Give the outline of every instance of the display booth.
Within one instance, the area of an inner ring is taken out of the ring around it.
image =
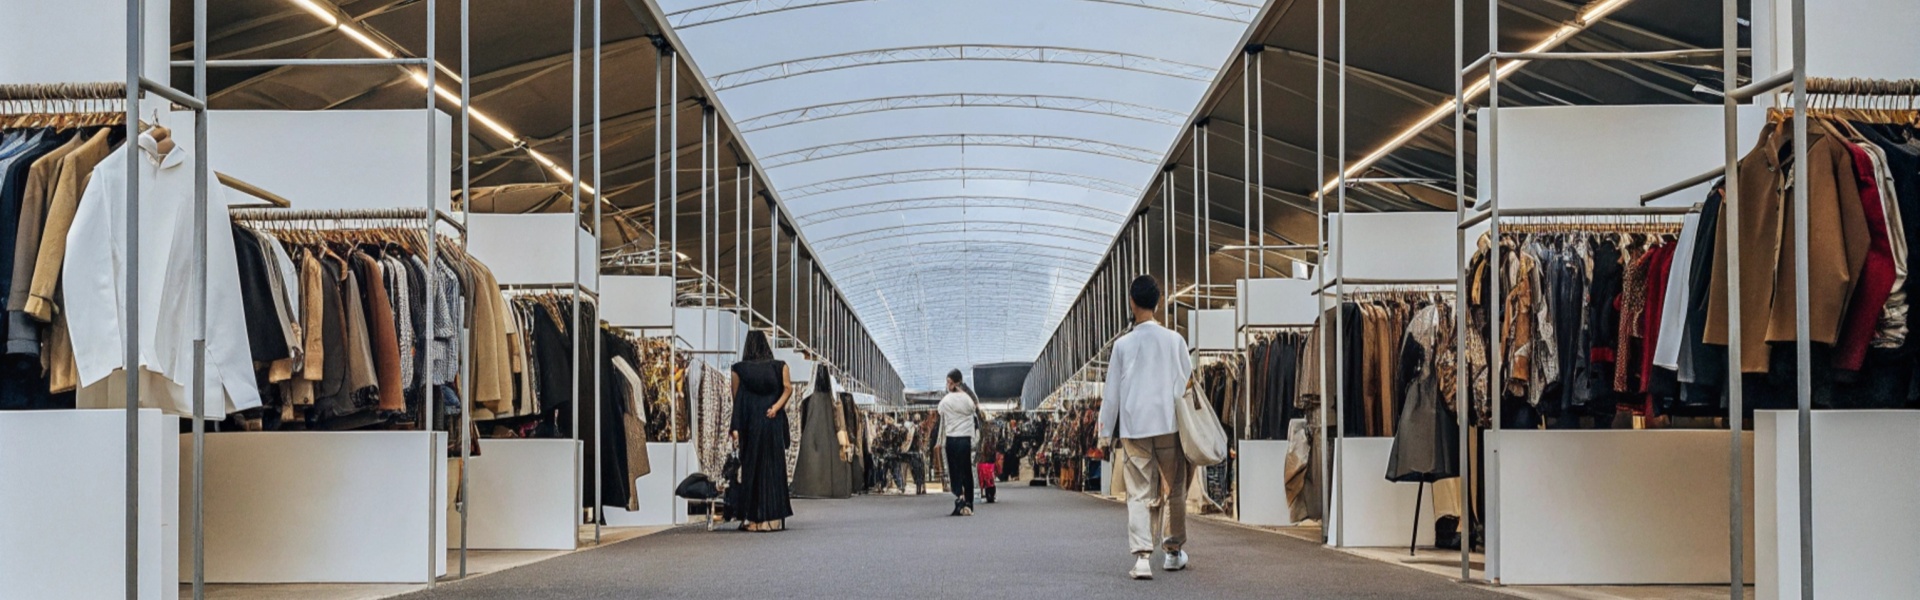
[[[144,409],[131,421],[125,409],[0,412],[0,477],[0,510],[17,517],[0,524],[0,579],[7,595],[36,598],[126,598],[124,570],[138,569],[138,597],[144,600],[172,600],[178,596],[179,542],[186,524],[178,519],[180,418]],[[126,81],[129,55],[127,4],[124,0],[77,0],[60,2],[6,1],[0,20],[0,86],[25,86]],[[168,81],[168,1],[146,0],[140,73],[154,81]],[[150,94],[138,111],[182,132],[192,131],[192,114],[166,110],[167,102]],[[126,564],[128,510],[132,510],[139,549],[133,565]],[[136,497],[127,493],[128,462],[135,452]],[[130,433],[138,437],[133,449],[126,443]],[[100,35],[74,35],[82,30]]]
[[[412,431],[224,433],[208,436],[205,448],[205,540],[207,581],[219,583],[425,583],[427,573],[446,574],[447,434]],[[433,169],[421,152],[429,135],[426,110],[381,111],[212,111],[207,125],[213,144],[208,158],[224,172],[287,198],[302,211],[344,211],[422,207],[428,195],[449,185],[451,119],[435,111]],[[371,520],[367,515],[384,507],[384,516]],[[182,442],[182,452],[192,452],[190,440]],[[311,507],[288,513],[284,506]]]
[[[1329,248],[1322,267],[1327,281],[1320,297],[1335,302],[1384,290],[1411,287],[1450,290],[1455,279],[1453,249],[1456,220],[1451,213],[1338,213],[1327,215]],[[1327,540],[1336,547],[1366,547],[1405,546],[1411,536],[1417,544],[1432,544],[1432,505],[1422,501],[1422,485],[1390,482],[1384,478],[1394,438],[1356,435],[1344,431],[1334,436],[1331,468],[1333,489],[1326,529]],[[1330,364],[1324,389],[1338,390],[1334,368]],[[1327,422],[1342,423],[1337,407],[1329,405]],[[1330,323],[1322,328],[1355,327],[1356,323]],[[1343,410],[1358,410],[1357,400],[1350,405]]]
[[[1495,428],[1487,432],[1487,574],[1505,583],[1517,585],[1728,584],[1730,433],[1724,430],[1520,430]],[[1710,180],[1668,196],[1669,207],[1642,207],[1641,194],[1724,163],[1723,112],[1719,106],[1565,106],[1499,109],[1497,166],[1489,147],[1495,136],[1481,136],[1480,172],[1496,174],[1502,214],[1526,218],[1533,224],[1638,219],[1669,222],[1677,229],[1688,205],[1707,197]],[[1743,112],[1740,142],[1749,145],[1756,139],[1765,116],[1757,109]],[[1490,226],[1480,222],[1464,238],[1473,244]],[[1748,461],[1752,440],[1743,440],[1741,462]],[[1484,203],[1493,188],[1484,184],[1478,188]],[[1751,522],[1751,493],[1745,516]]]
[[[494,550],[571,550],[577,547],[582,520],[584,448],[577,436],[565,439],[494,439],[481,441],[481,454],[472,460],[466,474],[473,499],[468,508],[465,543],[468,548]],[[489,265],[504,290],[576,296],[583,303],[596,301],[597,253],[593,236],[580,227],[578,219],[569,214],[474,214],[466,215],[470,254]],[[598,406],[598,399],[581,397],[578,406]],[[595,361],[594,357],[582,355],[578,360]],[[594,327],[582,318],[581,328]]]
[[[648,443],[649,474],[637,479],[635,488],[639,498],[639,511],[629,511],[619,507],[605,507],[608,526],[661,526],[687,523],[686,501],[674,495],[674,487],[693,471],[694,448],[690,442],[652,442]],[[627,329],[643,336],[672,335],[675,329],[675,280],[668,276],[633,276],[603,275],[600,282],[603,318],[615,327]]]
[[[1285,465],[1290,443],[1286,440],[1247,440],[1237,441],[1237,517],[1240,522],[1253,525],[1281,526],[1294,524],[1285,486]],[[1310,329],[1318,316],[1314,281],[1305,279],[1243,279],[1236,283],[1237,332],[1241,347],[1247,348],[1252,336],[1260,332]]]
[[[1895,410],[1813,411],[1810,431],[1813,528],[1814,593],[1819,598],[1894,598],[1911,596],[1920,586],[1920,570],[1894,565],[1920,551],[1920,520],[1912,510],[1920,493],[1920,435],[1920,411]],[[1779,600],[1798,598],[1801,587],[1801,560],[1799,431],[1795,411],[1756,411],[1753,433],[1756,525],[1756,599]]]

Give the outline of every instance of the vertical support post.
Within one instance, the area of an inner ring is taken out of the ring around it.
[[[1470,240],[1465,229],[1459,226],[1466,219],[1467,205],[1465,182],[1465,123],[1466,117],[1464,83],[1464,0],[1453,0],[1454,45],[1453,49],[1454,135],[1454,169],[1456,261],[1455,354],[1458,364],[1465,364],[1468,354],[1468,304],[1466,300],[1470,295],[1467,273],[1469,261],[1467,248]],[[1457,453],[1461,514],[1459,519],[1462,530],[1460,554],[1460,581],[1471,581],[1471,539],[1473,507],[1471,503],[1472,464],[1468,450],[1471,446],[1470,416],[1473,410],[1468,368],[1455,368],[1456,418],[1459,432]]]
[[[428,239],[428,271],[432,272],[438,259],[437,244],[433,243],[435,233],[438,198],[447,190],[436,190],[434,174],[439,166],[436,154],[438,73],[435,69],[437,54],[437,0],[427,0],[425,64],[421,67],[425,90],[424,99],[426,126],[424,194],[425,198],[425,226]],[[423,425],[428,461],[426,528],[426,545],[427,553],[425,581],[430,588],[438,583],[438,563],[446,557],[439,547],[443,537],[438,527],[438,518],[444,487],[438,483],[438,475],[446,460],[446,448],[435,444],[435,402],[431,401],[429,389],[429,400],[423,401]],[[431,297],[423,314],[428,323],[433,317]],[[433,363],[430,358],[426,365],[430,371]]]
[[[1802,600],[1812,600],[1815,596],[1812,492],[1811,361],[1809,222],[1808,155],[1806,12],[1806,0],[1791,0],[1793,73],[1792,88],[1793,166],[1793,239],[1795,272],[1794,285],[1796,374],[1797,418],[1798,505],[1800,586]],[[1738,386],[1741,379],[1731,379],[1728,385]]]
[[[1338,400],[1335,409],[1337,441],[1355,433],[1346,430],[1344,417],[1349,399],[1344,395],[1346,378],[1345,320],[1346,286],[1344,268],[1348,259],[1344,252],[1347,239],[1345,232],[1349,215],[1347,211],[1347,78],[1348,56],[1347,0],[1339,0],[1337,8],[1338,49],[1336,117],[1337,209],[1340,216],[1337,235],[1340,249],[1336,277],[1336,357],[1336,391],[1333,396]],[[1342,474],[1346,452],[1336,446],[1333,458],[1335,462],[1333,478],[1337,500],[1344,503],[1345,478]],[[1348,516],[1344,510],[1339,510],[1334,523],[1340,546],[1348,545],[1344,526]]]
[[[654,61],[654,125],[652,129],[654,148],[651,160],[653,173],[652,244],[654,250],[653,275],[658,277],[662,272],[662,265],[666,258],[663,253],[666,249],[662,242],[662,235],[665,231],[662,220],[662,174],[661,161],[663,129],[660,125],[660,117],[663,113],[663,95],[662,56],[666,51],[665,44],[656,38]]]
[[[602,135],[603,113],[603,81],[604,43],[603,3],[595,2],[593,6],[593,87],[592,132],[594,147],[592,163],[594,200],[592,208],[594,267],[591,279],[596,297],[600,289],[601,271],[600,253],[604,245],[603,200],[603,156],[607,147]],[[599,327],[600,314],[596,305],[595,321],[587,333],[593,337],[593,348],[589,372],[593,374],[594,427],[603,429],[602,377],[597,376],[604,363],[603,341]],[[604,436],[595,434],[596,449],[594,522],[594,545],[601,543],[605,506],[603,486],[604,470],[598,466],[604,460]]]
[[[572,181],[570,202],[569,243],[572,256],[571,278],[568,283],[571,294],[569,383],[570,441],[577,443],[581,441],[581,400],[579,392],[581,356],[579,343],[582,332],[580,296],[582,292],[578,284],[581,279],[579,248],[580,238],[579,223],[581,215],[580,197],[583,190],[581,178],[581,114],[582,78],[581,68],[582,50],[582,0],[574,0],[573,9],[571,55],[570,147],[571,151],[570,177]],[[576,458],[573,472],[580,478],[588,477],[585,462]],[[597,506],[589,511],[597,523]],[[579,524],[580,513],[576,512],[573,522]]]
[[[1481,134],[1485,136],[1487,149],[1486,172],[1480,173],[1477,182],[1487,190],[1488,234],[1492,244],[1488,260],[1491,291],[1489,297],[1489,324],[1502,323],[1503,302],[1497,300],[1504,298],[1501,254],[1498,250],[1501,232],[1499,173],[1500,159],[1498,129],[1500,102],[1500,60],[1494,53],[1500,52],[1500,0],[1488,0],[1488,72],[1489,83],[1487,114]],[[1486,448],[1482,468],[1486,507],[1482,522],[1485,533],[1485,558],[1484,577],[1495,584],[1500,580],[1499,499],[1498,480],[1491,475],[1498,471],[1499,454],[1496,448]],[[1488,342],[1489,355],[1489,373],[1504,373],[1501,335],[1490,334]],[[1490,431],[1496,434],[1502,429],[1502,420],[1497,401],[1490,401]],[[1497,398],[1498,383],[1491,383],[1490,398]],[[1471,543],[1470,535],[1463,538],[1463,545]],[[1497,333],[1499,325],[1490,325]]]
[[[192,461],[191,506],[191,589],[193,600],[205,600],[205,419],[207,316],[208,259],[207,220],[210,176],[209,151],[209,114],[203,109],[208,97],[206,80],[207,36],[207,0],[193,0],[193,94],[203,108],[195,113],[194,142],[194,251],[192,280],[197,283],[194,293],[192,378],[190,391],[193,399],[191,423],[193,451]]]
[[[1732,293],[1727,294],[1728,369],[1727,388],[1729,411],[1729,560],[1730,568],[1729,599],[1744,600],[1745,522],[1744,482],[1747,470],[1744,460],[1744,392],[1741,384],[1742,338],[1739,321],[1742,309],[1739,240],[1739,227],[1727,227],[1723,229],[1727,261],[1724,276]],[[1738,16],[1739,0],[1722,0],[1722,64],[1723,72],[1722,93],[1725,175],[1722,197],[1723,219],[1730,223],[1739,223],[1740,198],[1739,171],[1738,101],[1733,93],[1739,86],[1739,45]]]
[[[462,401],[465,405],[461,417],[461,439],[460,443],[461,463],[457,505],[461,516],[458,578],[463,579],[468,575],[468,523],[471,512],[470,480],[468,475],[472,448],[472,395],[471,327],[461,323],[459,334],[459,363]],[[471,212],[471,108],[471,0],[460,0],[461,46],[460,85],[461,188],[463,231],[467,217]],[[430,230],[438,224],[435,215],[429,214],[427,218]],[[438,281],[438,272],[428,272],[429,281]],[[429,287],[429,295],[437,293],[438,283]],[[464,253],[468,238],[462,234],[461,242]],[[427,369],[430,387],[432,369]],[[430,354],[427,362],[432,363]]]
[[[126,324],[122,366],[125,376],[125,509],[123,520],[125,540],[124,556],[125,572],[124,589],[127,600],[139,600],[139,483],[139,429],[140,377],[134,375],[139,367],[139,325],[140,225],[139,210],[141,161],[130,156],[125,162],[127,183],[124,203],[128,256],[123,281],[126,299],[122,318]],[[127,0],[125,98],[125,140],[138,140],[142,69],[144,64],[144,0]]]
[[[1252,52],[1254,76],[1254,95],[1255,115],[1254,119],[1255,167],[1255,186],[1257,202],[1257,217],[1254,222],[1255,240],[1261,248],[1258,252],[1258,272],[1260,277],[1266,277],[1266,234],[1265,165],[1266,161],[1264,149],[1266,137],[1264,123],[1265,110],[1264,99],[1264,46]]]
[[[1323,544],[1332,543],[1333,496],[1331,450],[1333,445],[1328,438],[1334,430],[1329,418],[1329,398],[1337,398],[1338,391],[1327,386],[1327,373],[1329,330],[1324,322],[1319,322],[1318,347],[1314,351],[1319,353],[1317,375],[1322,393],[1318,411],[1319,427],[1314,434],[1318,444],[1321,471],[1326,481],[1319,482],[1322,499],[1322,519],[1321,536]],[[1315,182],[1325,181],[1326,79],[1325,35],[1326,23],[1326,0],[1316,0],[1315,102]],[[1321,268],[1315,269],[1317,281],[1315,301],[1317,311],[1324,315],[1320,309],[1324,302],[1324,292],[1327,286],[1325,263],[1332,256],[1327,224],[1326,195],[1323,190],[1315,194],[1316,222],[1318,228]]]

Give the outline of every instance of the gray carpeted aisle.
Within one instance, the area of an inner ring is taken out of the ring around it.
[[[404,596],[408,600],[563,599],[927,598],[932,599],[1034,598],[1056,600],[1073,598],[1346,599],[1403,598],[1434,599],[1502,599],[1508,597],[1409,569],[1350,556],[1289,537],[1194,519],[1190,525],[1191,568],[1181,573],[1159,573],[1153,581],[1129,581],[1123,506],[1055,489],[1002,486],[999,504],[983,505],[974,517],[947,517],[952,497],[939,495],[798,501],[787,532],[753,533],[684,528]]]

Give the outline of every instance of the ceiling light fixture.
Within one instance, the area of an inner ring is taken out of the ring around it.
[[[1355,178],[1429,128],[1451,117],[1455,111],[1456,101],[1448,100],[1410,127],[1396,135],[1384,145],[1352,164],[1346,171],[1346,178]],[[1601,0],[1585,8],[1576,19],[1564,25],[1539,43],[1523,51],[1527,53],[1546,52],[1558,47],[1569,39],[1627,5],[1634,0]],[[1463,89],[1465,99],[1470,102],[1488,90],[1492,82],[1492,76],[1487,74]],[[1499,73],[1502,81],[1532,61],[1526,60],[1508,60]],[[1331,194],[1339,184],[1339,177],[1324,183],[1318,194],[1322,195]]]
[[[333,11],[313,0],[290,0],[295,4],[345,35],[381,58],[397,58],[396,51],[373,37],[353,23],[340,19]],[[566,183],[574,183],[574,175],[543,153],[525,144],[526,140],[476,107],[467,105],[468,113],[473,121],[477,122],[497,136],[514,145],[518,146],[537,162],[557,175]],[[434,87],[435,94],[443,100],[458,106],[463,104],[456,88],[442,85]],[[428,87],[428,80],[424,72],[411,72],[411,79],[424,90]],[[435,70],[445,73],[457,83],[462,80],[458,75],[436,61],[434,65]],[[589,194],[599,194],[590,184],[580,182],[581,188]]]

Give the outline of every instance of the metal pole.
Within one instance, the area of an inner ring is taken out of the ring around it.
[[[425,25],[426,31],[425,65],[420,69],[425,80],[424,109],[426,123],[425,166],[425,225],[428,242],[428,269],[431,273],[437,261],[437,244],[432,243],[437,223],[437,199],[446,191],[434,189],[435,174],[441,165],[436,153],[438,73],[435,69],[437,45],[437,0],[427,0]],[[436,585],[439,574],[438,564],[445,558],[441,543],[443,539],[436,516],[442,507],[443,486],[438,482],[439,471],[446,459],[446,448],[436,444],[434,401],[423,401],[423,422],[428,452],[426,532],[426,582],[429,587]],[[433,317],[431,296],[423,315],[429,323]],[[426,365],[431,370],[431,356]]]
[[[1337,391],[1330,390],[1327,385],[1328,339],[1326,323],[1321,322],[1317,350],[1321,358],[1317,362],[1321,396],[1318,413],[1320,426],[1314,435],[1319,447],[1320,466],[1324,481],[1318,482],[1322,496],[1322,518],[1321,537],[1323,543],[1332,543],[1331,518],[1334,514],[1333,507],[1332,463],[1331,452],[1333,445],[1329,437],[1334,430],[1329,420],[1329,398],[1337,396]],[[1316,114],[1315,158],[1316,182],[1325,181],[1326,79],[1325,41],[1326,17],[1326,0],[1316,0],[1315,102]],[[1316,268],[1317,290],[1326,290],[1325,262],[1330,257],[1325,192],[1315,194],[1316,221],[1321,249],[1321,268]],[[1316,311],[1320,310],[1325,298],[1316,292]],[[1338,307],[1336,303],[1335,312],[1337,319]]]
[[[1741,383],[1742,335],[1740,331],[1741,298],[1739,226],[1724,227],[1727,263],[1724,275],[1728,280],[1727,311],[1728,350],[1730,357],[1728,369],[1729,446],[1729,558],[1730,570],[1729,597],[1733,600],[1744,600],[1745,518],[1744,482],[1747,468],[1744,462],[1744,395]],[[1723,121],[1725,173],[1722,197],[1724,218],[1731,224],[1739,224],[1739,171],[1738,100],[1734,92],[1738,88],[1739,59],[1736,53],[1739,48],[1738,15],[1739,0],[1722,0]]]
[[[1258,194],[1257,215],[1255,226],[1259,242],[1263,247],[1266,243],[1265,228],[1266,223],[1265,214],[1265,147],[1264,107],[1264,51],[1254,51],[1252,55],[1255,74],[1254,96],[1255,112],[1255,134],[1253,138],[1255,144],[1256,164],[1255,168],[1256,180],[1255,188]],[[1261,277],[1266,277],[1266,253],[1263,249],[1259,254],[1258,271]]]
[[[196,600],[205,599],[205,420],[208,259],[207,222],[209,181],[211,172],[209,158],[208,113],[203,109],[195,114],[194,139],[195,182],[193,212],[194,251],[192,280],[197,282],[194,293],[192,378],[191,385],[193,415],[191,419],[193,452],[192,463],[192,597]],[[207,0],[193,0],[193,95],[204,106],[208,98],[206,78],[207,42]]]
[[[459,555],[459,578],[464,579],[468,574],[468,538],[471,503],[469,469],[472,445],[472,366],[470,358],[471,340],[471,328],[463,322],[460,327],[459,354],[463,408],[461,418],[461,465],[459,485],[460,542]],[[462,226],[464,232],[466,217],[472,213],[471,200],[471,13],[470,0],[460,0],[461,34],[461,96],[460,113]],[[427,363],[428,398],[434,395],[430,354]],[[432,214],[427,216],[430,239],[435,222]],[[428,272],[428,281],[439,281],[437,272]],[[439,289],[438,283],[429,286],[429,297]],[[461,235],[463,252],[466,247],[468,236]]]
[[[745,211],[746,227],[746,257],[745,261],[746,277],[745,302],[750,311],[758,312],[753,301],[755,288],[754,273],[754,265],[756,236],[754,232],[756,228],[754,213],[754,201],[757,197],[756,193],[755,170],[749,166],[747,173],[747,184],[746,197],[741,209]]]
[[[669,243],[666,254],[669,275],[673,278],[677,296],[677,284],[679,276],[678,223],[679,170],[678,132],[679,128],[678,109],[680,102],[678,68],[679,61],[677,51],[670,46],[666,49],[669,54],[669,75],[671,95],[668,107],[670,124],[667,150],[669,154],[669,166],[668,170],[669,188],[665,196],[668,203],[669,235]]]
[[[125,202],[127,245],[129,249],[123,283],[125,287],[123,369],[125,381],[125,508],[123,522],[125,541],[124,556],[125,572],[124,591],[127,600],[138,600],[140,594],[139,583],[140,468],[139,431],[140,377],[136,374],[139,367],[139,323],[140,225],[139,210],[141,161],[130,154],[125,163],[127,184]],[[144,0],[127,0],[127,50],[125,92],[125,140],[138,140],[142,69],[144,61]],[[205,149],[195,149],[198,154]]]
[[[594,148],[592,161],[594,200],[592,207],[594,270],[592,274],[593,290],[597,293],[600,288],[600,251],[603,247],[604,237],[602,218],[603,169],[602,156],[607,148],[602,136],[603,110],[603,78],[604,44],[603,3],[595,2],[593,6],[593,130]],[[604,437],[597,432],[604,430],[602,403],[602,378],[597,375],[605,363],[603,355],[603,340],[598,326],[599,314],[596,305],[596,318],[589,333],[593,340],[592,359],[594,420],[596,450],[594,525],[594,544],[601,543],[604,520],[604,469],[598,467],[606,460]],[[633,482],[629,480],[623,487],[631,486]],[[574,262],[578,269],[578,256]]]
[[[654,251],[653,276],[660,276],[665,258],[662,254],[665,248],[662,242],[663,227],[661,206],[663,201],[661,181],[662,129],[659,125],[659,117],[662,113],[663,81],[661,56],[665,52],[663,44],[657,43],[654,64],[655,79],[654,92],[654,109],[655,125],[652,129],[654,148],[651,160],[653,173],[653,201],[652,244]]]
[[[581,441],[580,422],[579,368],[581,364],[579,345],[581,330],[580,300],[579,235],[578,226],[582,188],[580,176],[581,152],[580,134],[581,109],[581,94],[582,11],[581,0],[574,0],[573,5],[571,60],[571,116],[570,127],[572,188],[570,214],[572,221],[570,229],[573,260],[572,277],[569,282],[572,292],[570,301],[571,307],[570,352],[572,359],[569,364],[571,431],[570,440],[576,444]],[[574,473],[579,477],[585,477],[586,464],[576,459]]]
[[[1455,404],[1459,441],[1457,452],[1461,510],[1460,581],[1471,581],[1471,526],[1473,511],[1470,492],[1472,484],[1470,452],[1471,442],[1470,416],[1472,412],[1470,377],[1466,367],[1468,354],[1468,318],[1470,293],[1467,272],[1470,266],[1468,250],[1469,239],[1466,228],[1459,226],[1467,214],[1465,146],[1465,128],[1466,118],[1463,64],[1465,48],[1465,0],[1454,0],[1454,75],[1454,175],[1456,207],[1456,305],[1454,310],[1456,343]]]
[[[1335,408],[1337,441],[1355,433],[1347,430],[1344,418],[1348,398],[1344,394],[1347,374],[1345,369],[1344,306],[1346,302],[1344,268],[1347,258],[1344,252],[1346,240],[1345,229],[1347,218],[1347,120],[1346,115],[1348,47],[1347,0],[1339,0],[1337,17],[1339,34],[1338,47],[1336,119],[1336,159],[1338,166],[1337,206],[1339,215],[1338,236],[1340,250],[1337,263],[1336,314],[1336,396],[1338,400]],[[1345,452],[1337,447],[1334,452],[1334,482],[1336,499],[1344,503],[1344,480],[1343,471]],[[1349,543],[1343,534],[1347,514],[1342,510],[1335,521],[1336,535],[1341,547]]]
[[[1500,146],[1497,130],[1500,106],[1500,60],[1491,54],[1499,51],[1499,0],[1488,0],[1488,63],[1490,83],[1484,133],[1488,155],[1486,172],[1480,174],[1480,184],[1487,190],[1489,235],[1491,241],[1488,264],[1491,292],[1488,298],[1489,310],[1489,332],[1490,430],[1495,436],[1503,428],[1498,399],[1500,375],[1503,371],[1501,328],[1503,307],[1502,263],[1499,243],[1501,239],[1499,178]],[[1499,496],[1498,483],[1490,474],[1498,471],[1499,457],[1497,449],[1487,448],[1483,466],[1486,512],[1483,516],[1485,536],[1485,566],[1482,573],[1487,581],[1496,583],[1500,580],[1499,531]],[[1470,535],[1463,539],[1463,544],[1470,543]]]
[[[1808,156],[1806,16],[1805,0],[1791,0],[1793,72],[1792,94],[1793,160],[1793,205],[1795,329],[1797,417],[1799,559],[1801,600],[1815,598],[1811,455],[1811,350],[1809,259],[1808,174]],[[1741,380],[1733,379],[1728,385],[1739,385]]]

